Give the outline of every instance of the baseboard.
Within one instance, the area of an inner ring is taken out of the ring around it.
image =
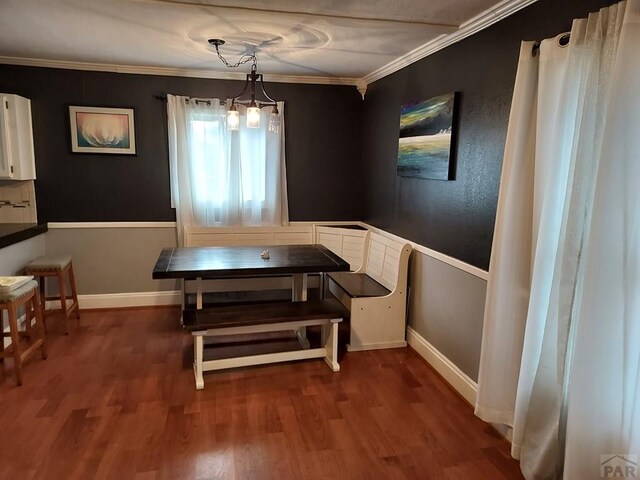
[[[477,383],[475,382],[463,372],[452,362],[412,328],[408,326],[407,331],[407,338],[408,344],[430,364],[456,391],[472,405],[475,405],[477,393]]]
[[[181,291],[156,291],[154,292],[138,292],[107,294],[95,294],[79,295],[78,298],[80,309],[104,309],[134,307],[181,305]],[[47,301],[47,309],[60,308],[60,301]]]
[[[399,342],[389,342],[369,344],[361,345],[357,345],[347,344],[347,351],[351,352],[354,351],[361,351],[374,350],[396,348],[402,348],[407,346],[407,341],[401,341]]]

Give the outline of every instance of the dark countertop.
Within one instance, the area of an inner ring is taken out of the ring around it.
[[[44,233],[48,230],[47,224],[15,223],[0,223],[0,249],[20,242]]]

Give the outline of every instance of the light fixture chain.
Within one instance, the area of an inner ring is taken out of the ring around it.
[[[225,65],[230,68],[236,68],[253,60],[253,64],[257,64],[257,59],[255,53],[242,55],[238,61],[233,64],[228,61],[219,51],[218,45],[215,45],[216,52],[219,58],[223,63]]]

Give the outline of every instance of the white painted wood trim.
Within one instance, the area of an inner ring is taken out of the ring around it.
[[[90,229],[113,228],[176,228],[176,222],[51,222],[47,224],[49,229]]]
[[[216,337],[230,335],[237,335],[259,333],[279,332],[284,331],[292,331],[300,327],[325,325],[331,323],[331,319],[326,318],[324,319],[312,319],[275,323],[270,323],[254,325],[245,325],[194,331],[191,333],[194,337],[199,336]]]
[[[277,363],[289,361],[310,359],[326,357],[327,352],[325,347],[306,350],[299,350],[247,356],[205,361],[202,362],[202,371],[212,371],[224,369],[258,365],[273,363]]]
[[[13,65],[91,71],[133,74],[216,79],[245,81],[246,73],[197,69],[183,69],[167,67],[156,67],[133,65],[125,65],[98,63],[66,61],[6,56],[0,56],[0,63]],[[291,75],[267,74],[266,82],[304,84],[341,85],[356,86],[361,85],[360,78],[340,77]]]
[[[452,362],[412,328],[407,326],[407,336],[408,344],[434,368],[455,390],[473,406],[475,406],[478,386],[474,381],[463,372]]]
[[[366,228],[365,224],[361,221],[357,220],[351,221],[316,221],[318,222],[310,221],[295,221],[289,222],[289,226],[312,226],[317,227],[328,226],[355,225],[362,226]]]
[[[444,34],[396,59],[362,78],[362,81],[368,85],[436,52],[445,48],[450,45],[460,41],[480,31],[485,29],[501,20],[533,3],[538,0],[505,0],[493,7],[488,9],[461,25],[458,30],[450,34]]]
[[[176,222],[50,222],[47,224],[49,229],[64,229],[117,228],[176,228]],[[360,221],[324,221],[318,222],[304,221],[294,222],[289,223],[290,227],[301,226],[328,226],[351,225],[357,225],[368,229],[368,226]],[[259,231],[262,229],[271,229],[276,230],[280,227],[210,227],[238,231],[242,231],[243,228]],[[192,227],[192,231],[196,233],[199,231],[203,231],[207,228]]]
[[[488,271],[479,268],[455,258],[431,249],[378,228],[362,222],[363,227],[370,229],[371,231],[395,240],[400,242],[409,243],[416,251],[471,274],[486,281],[488,280]]]

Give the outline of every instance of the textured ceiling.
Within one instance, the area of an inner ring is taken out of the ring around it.
[[[246,0],[0,0],[0,56],[51,60],[225,72],[207,41],[208,37],[222,38],[228,42],[220,49],[232,62],[243,53],[256,51],[261,72],[272,74],[360,78],[433,39],[456,30],[459,25],[499,2],[492,0],[395,0],[317,0],[313,2]]]

